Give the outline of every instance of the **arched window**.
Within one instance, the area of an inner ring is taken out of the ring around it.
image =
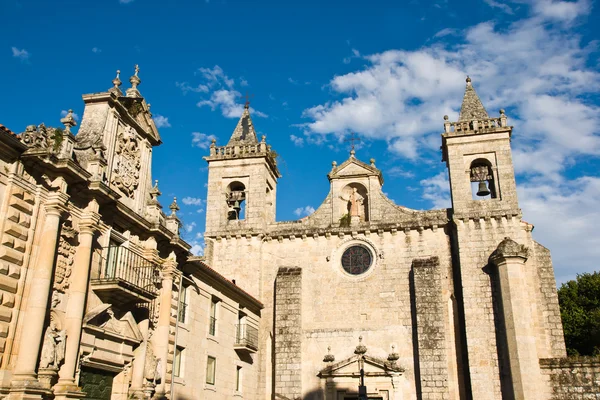
[[[243,220],[245,217],[245,210],[244,203],[246,198],[245,185],[240,182],[236,181],[229,184],[227,188],[226,194],[227,212],[227,220]]]
[[[493,199],[497,197],[492,166],[488,160],[484,159],[476,159],[471,163],[470,170],[470,177],[472,193],[472,198],[475,200],[482,200]]]

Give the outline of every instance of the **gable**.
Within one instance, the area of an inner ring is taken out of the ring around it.
[[[374,172],[356,163],[351,163],[341,168],[340,170],[336,171],[336,176],[343,176],[368,175],[372,175],[373,173]]]
[[[354,355],[342,361],[327,367],[321,370],[318,375],[322,378],[331,377],[355,377],[359,372],[359,356]],[[386,376],[390,374],[390,372],[404,372],[404,369],[393,362],[386,361],[381,359],[365,355],[363,368],[366,375],[375,376]]]

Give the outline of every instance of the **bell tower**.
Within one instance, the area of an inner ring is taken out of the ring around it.
[[[490,214],[520,215],[517,198],[510,143],[512,127],[507,125],[507,119],[504,110],[500,110],[500,116],[495,118],[489,116],[475,90],[469,77],[467,77],[465,92],[458,122],[449,122],[448,116],[444,116],[444,132],[442,136],[442,145],[443,159],[448,167],[453,210],[456,217],[490,216]]]
[[[250,114],[248,101],[242,115],[229,141],[226,146],[217,146],[214,139],[210,147],[210,155],[203,158],[209,163],[206,227],[206,236],[213,236],[235,230],[237,232],[246,230],[254,232],[264,230],[268,224],[275,221],[276,190],[277,180],[280,176],[275,159],[275,154],[267,143],[264,134],[259,143]]]

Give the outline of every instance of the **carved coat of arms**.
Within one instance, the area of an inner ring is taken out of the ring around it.
[[[141,165],[140,156],[140,152],[137,137],[131,126],[118,134],[116,148],[113,171],[111,182],[114,185],[129,198],[134,198],[135,191],[139,184],[140,169]]]

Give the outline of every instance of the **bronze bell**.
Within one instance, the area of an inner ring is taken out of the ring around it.
[[[239,211],[241,209],[240,204],[241,203],[237,200],[234,202],[233,209]]]
[[[484,197],[490,195],[490,192],[486,184],[486,181],[480,181],[479,184],[477,193],[477,196]]]

